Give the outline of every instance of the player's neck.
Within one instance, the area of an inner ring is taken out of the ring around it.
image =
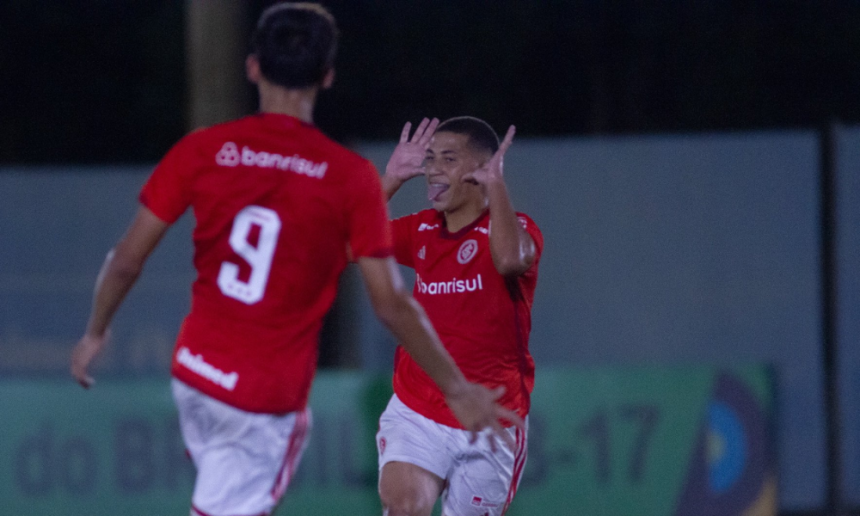
[[[444,212],[447,230],[452,233],[455,233],[477,220],[483,213],[486,209],[486,204],[474,202],[462,205],[458,208],[453,210]]]
[[[313,114],[318,88],[298,89],[288,89],[268,84],[259,84],[260,112],[290,115],[312,125],[313,122]]]

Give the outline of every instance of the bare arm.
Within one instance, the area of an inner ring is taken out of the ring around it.
[[[425,158],[425,154],[439,121],[436,117],[431,120],[424,117],[410,140],[409,133],[411,129],[411,123],[407,121],[402,131],[399,143],[392,154],[386,166],[385,174],[381,178],[383,190],[387,199],[391,199],[403,184],[410,179],[424,174],[424,170],[422,165]]]
[[[73,349],[71,361],[71,374],[83,387],[87,388],[95,381],[88,375],[88,368],[93,359],[102,351],[108,339],[108,326],[125,297],[136,281],[146,260],[167,230],[168,225],[146,208],[141,206],[125,235],[107,255],[97,278],[91,313],[84,335]]]
[[[511,125],[498,150],[488,162],[474,173],[465,175],[463,181],[474,180],[483,186],[488,199],[490,214],[490,248],[494,264],[498,272],[505,276],[514,276],[522,274],[531,266],[535,259],[536,249],[532,238],[519,223],[511,202],[503,177],[503,164],[504,154],[510,146],[516,129]]]
[[[521,418],[514,412],[499,406],[496,402],[503,393],[503,388],[492,390],[467,381],[439,339],[424,311],[406,289],[395,263],[391,258],[383,259],[360,257],[358,263],[376,313],[380,319],[392,332],[404,348],[441,389],[451,410],[463,426],[474,433],[488,426],[512,448],[514,444],[499,422],[499,418],[508,420],[519,426],[523,424]]]

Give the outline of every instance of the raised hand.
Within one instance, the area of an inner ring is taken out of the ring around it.
[[[498,149],[491,158],[484,165],[473,172],[466,174],[462,177],[462,182],[469,182],[484,185],[494,181],[501,181],[503,177],[503,166],[504,156],[509,147],[511,146],[516,129],[512,124],[506,134]]]
[[[439,119],[435,118],[431,119],[423,118],[410,139],[411,122],[407,122],[404,126],[398,144],[388,162],[384,176],[401,183],[424,173],[422,165],[425,158],[425,154],[436,128],[439,124]]]
[[[478,384],[468,383],[468,388],[456,395],[447,395],[446,400],[447,404],[464,428],[471,432],[471,443],[477,440],[479,432],[486,429],[491,431],[486,435],[494,452],[496,448],[495,439],[500,438],[511,450],[515,450],[516,444],[510,435],[502,425],[500,420],[505,420],[524,430],[524,422],[516,412],[505,408],[497,403],[506,390],[503,386],[491,390]]]

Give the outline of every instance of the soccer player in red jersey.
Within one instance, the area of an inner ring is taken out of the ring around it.
[[[504,434],[499,419],[521,421],[515,413],[496,404],[497,393],[466,380],[438,339],[424,313],[405,288],[393,260],[391,234],[379,176],[371,163],[328,139],[311,123],[317,92],[332,85],[337,29],[331,14],[317,4],[278,4],[263,12],[253,37],[253,52],[246,60],[247,77],[259,87],[260,113],[189,134],[174,146],[157,166],[140,193],[141,206],[127,232],[105,260],[96,283],[93,306],[85,333],[72,352],[71,373],[85,387],[90,387],[89,364],[106,344],[108,324],[168,227],[190,208],[195,212],[194,262],[198,274],[192,288],[192,307],[179,332],[172,363],[172,387],[184,440],[198,471],[192,499],[191,515],[232,516],[269,514],[283,494],[304,450],[311,418],[306,405],[316,365],[318,339],[323,317],[334,300],[338,277],[347,264],[347,248],[357,262],[376,312],[442,391],[458,421],[475,432],[488,427]]]
[[[468,379],[502,392],[501,404],[527,419],[534,380],[534,363],[528,349],[532,305],[543,238],[536,224],[526,214],[514,212],[503,178],[503,158],[514,137],[512,125],[501,143],[490,125],[473,117],[461,117],[443,121],[423,119],[410,140],[410,124],[406,124],[383,177],[383,187],[389,199],[408,179],[425,174],[432,208],[392,221],[396,261],[416,270],[415,297],[422,305],[447,349]],[[442,495],[444,516],[498,516],[505,512],[516,491],[527,456],[527,430],[511,423],[508,428],[515,447],[496,446],[493,437],[476,441],[446,406],[444,395],[401,347],[395,353],[394,395],[382,417],[377,437],[380,471],[379,491],[387,516],[429,516],[436,499]]]

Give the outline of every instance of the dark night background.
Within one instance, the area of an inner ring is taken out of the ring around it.
[[[404,121],[426,116],[475,115],[486,119],[498,129],[516,123],[519,136],[586,135],[818,127],[829,121],[860,123],[860,1],[640,1],[628,0],[536,1],[510,0],[428,1],[337,0],[324,2],[337,17],[342,33],[336,88],[322,96],[315,121],[325,131],[340,141],[396,138]],[[184,2],[173,0],[5,0],[0,8],[0,164],[155,162],[187,130],[184,43]],[[247,28],[270,1],[249,1]],[[254,106],[249,87],[248,107]]]

